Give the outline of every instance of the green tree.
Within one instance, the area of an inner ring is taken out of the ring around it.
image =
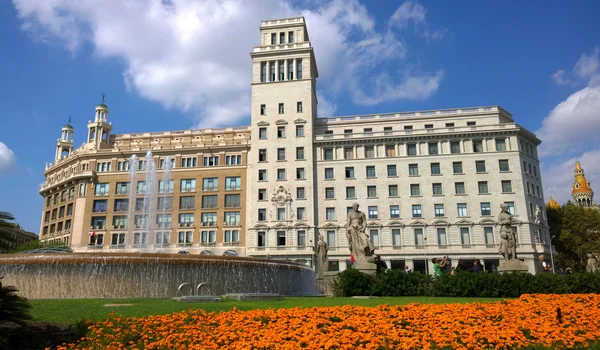
[[[17,224],[13,222],[15,219],[13,215],[7,212],[0,212],[0,250],[8,251],[9,247],[9,243],[14,242],[13,234],[19,230],[19,228]]]
[[[585,270],[586,262],[588,252],[600,252],[600,211],[595,209],[578,206],[569,202],[561,208],[562,213],[560,223],[560,234],[556,243],[556,247],[559,254],[559,260],[579,271]],[[551,228],[551,234],[556,228]]]

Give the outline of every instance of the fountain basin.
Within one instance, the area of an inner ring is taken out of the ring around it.
[[[204,295],[200,295],[198,296],[190,296],[174,297],[171,299],[181,302],[193,303],[210,302],[218,302],[222,301],[222,299],[218,297],[214,296]]]
[[[212,295],[223,295],[229,293],[275,293],[288,296],[316,294],[316,284],[313,270],[308,267],[290,262],[240,257],[200,255],[188,255],[144,253],[64,253],[62,254],[17,254],[0,257],[0,275],[5,277],[3,283],[16,286],[22,296],[32,299],[121,298],[169,298],[179,296],[176,289],[181,283],[186,282],[196,285],[201,282],[209,282],[206,293]]]

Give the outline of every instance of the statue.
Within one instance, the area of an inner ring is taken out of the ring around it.
[[[372,256],[374,253],[374,247],[368,236],[365,232],[366,228],[366,217],[364,213],[358,210],[360,204],[354,203],[350,212],[347,218],[346,231],[346,235],[348,239],[350,250],[357,262],[365,261],[366,263],[368,257]]]
[[[512,230],[512,215],[509,213],[507,204],[500,204],[501,209],[501,213],[499,215],[498,220],[500,227],[500,234],[501,240],[499,250],[499,252],[502,256],[504,260],[517,260],[516,251],[516,239],[514,234]]]
[[[319,240],[316,247],[317,260],[319,267],[319,271],[321,274],[326,271],[328,271],[328,248],[327,244],[324,239],[323,235],[319,235]]]
[[[536,225],[540,225],[542,219],[542,215],[540,206],[538,205],[536,205],[535,212],[534,216]]]
[[[588,253],[587,256],[588,257],[586,269],[587,272],[595,273],[598,269],[598,261],[595,256],[594,254]]]
[[[101,104],[105,104],[105,94],[101,93]]]

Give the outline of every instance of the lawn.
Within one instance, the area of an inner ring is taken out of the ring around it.
[[[240,310],[261,309],[271,309],[301,307],[318,307],[352,305],[372,307],[383,304],[394,305],[403,305],[412,303],[429,304],[440,304],[499,301],[503,299],[485,298],[418,297],[383,297],[375,299],[358,299],[334,297],[291,297],[276,301],[243,301],[227,300],[216,303],[182,303],[169,299],[80,299],[58,300],[30,300],[32,307],[31,314],[36,321],[70,324],[74,324],[83,319],[99,320],[114,312],[124,316],[164,315],[179,311],[191,309],[203,309],[209,312],[228,311],[235,307]],[[131,306],[115,306],[105,307],[106,304],[134,304]]]

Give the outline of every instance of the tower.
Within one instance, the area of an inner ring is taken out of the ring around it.
[[[95,111],[95,118],[93,122],[91,121],[88,122],[88,131],[87,144],[89,149],[100,149],[109,147],[110,132],[112,129],[112,125],[107,121],[108,109],[105,103],[105,95],[101,93],[101,103],[96,106]]]
[[[313,141],[313,121],[317,115],[316,81],[318,72],[313,50],[309,38],[304,17],[262,21],[260,28],[260,45],[250,54],[253,66],[251,116],[252,143],[248,163],[248,203],[253,203],[247,213],[247,225],[248,255],[285,255],[290,258],[309,261],[312,255],[311,242],[316,242],[316,226]]]
[[[61,132],[61,137],[57,141],[56,147],[55,162],[60,160],[68,157],[71,155],[73,148],[73,139],[74,129],[71,123],[71,117],[69,116],[68,123],[63,126]]]
[[[555,209],[560,209],[561,207],[559,203],[551,196],[550,197],[550,198],[546,205],[548,208]]]
[[[577,161],[574,172],[575,177],[575,181],[572,187],[572,196],[575,202],[580,206],[589,207],[593,206],[593,197],[594,193],[590,186],[590,184],[585,178],[583,169],[582,169],[579,161]]]

